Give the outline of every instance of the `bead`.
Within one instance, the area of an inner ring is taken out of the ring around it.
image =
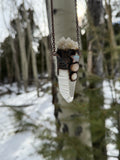
[[[77,72],[79,69],[79,64],[78,63],[74,63],[76,64],[73,64],[70,66],[70,70],[74,72]]]
[[[71,76],[71,80],[74,81],[77,79],[77,73],[73,73]]]
[[[79,62],[79,56],[77,52],[76,53],[75,55],[71,56],[73,60],[73,62]]]

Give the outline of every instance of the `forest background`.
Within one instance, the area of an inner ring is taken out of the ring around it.
[[[1,21],[0,34],[0,87],[1,133],[0,137],[1,141],[0,147],[3,148],[0,153],[2,160],[7,160],[5,153],[5,143],[8,147],[13,141],[13,147],[16,143],[16,136],[20,136],[20,140],[23,135],[27,137],[30,132],[35,139],[31,142],[34,149],[29,151],[24,148],[24,154],[29,159],[33,156],[35,160],[38,158],[56,160],[66,160],[70,159],[75,160],[85,160],[89,159],[96,160],[120,160],[120,71],[120,0],[88,0],[84,1],[80,0],[77,1],[78,17],[80,33],[81,47],[81,51],[82,55],[80,59],[80,66],[74,100],[71,104],[66,103],[59,93],[56,71],[56,60],[51,54],[51,27],[50,4],[50,0],[22,0],[8,0],[0,0],[0,17]],[[76,41],[76,32],[74,0],[54,0],[54,11],[53,9],[55,24],[54,23],[56,43],[62,36],[71,38]],[[19,149],[14,149],[15,154],[8,148],[11,160],[18,159],[27,159],[21,155]],[[23,146],[23,143],[18,145]]]

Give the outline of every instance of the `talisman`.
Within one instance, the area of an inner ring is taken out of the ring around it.
[[[77,11],[77,0],[75,0],[75,5],[76,23],[77,41],[77,42],[74,41],[69,38],[69,36],[66,40],[63,36],[57,43],[57,50],[55,50],[55,39],[54,24],[53,7],[53,0],[51,0],[51,20],[52,28],[51,30],[52,34],[51,41],[52,51],[52,55],[58,56],[57,57],[57,72],[58,78],[59,90],[64,99],[69,103],[73,101],[75,89],[77,78],[78,77],[77,73],[79,69],[80,49],[80,39],[78,22]]]

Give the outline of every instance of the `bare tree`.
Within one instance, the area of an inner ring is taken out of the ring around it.
[[[116,43],[114,31],[112,21],[112,11],[111,2],[112,4],[111,0],[107,1],[108,0],[105,0],[105,6],[106,12],[108,16],[107,21],[107,26],[108,26],[110,41],[109,39],[110,47],[111,57],[112,71],[112,75],[116,74],[116,71],[120,70],[119,69],[119,64],[120,66],[119,62],[119,58],[117,49],[117,45]]]
[[[48,37],[43,37],[42,40],[43,44],[44,42],[45,50],[45,57],[47,70],[49,77],[51,77],[51,67],[50,54],[50,50],[49,41]]]
[[[11,28],[10,28],[7,26],[4,14],[5,11],[3,6],[3,2],[2,1],[2,5],[3,17],[4,23],[7,30],[9,34],[9,40],[12,52],[13,60],[15,67],[14,66],[15,70],[15,74],[18,85],[19,88],[20,86],[20,82],[21,84],[20,80],[21,82],[20,71],[18,60],[17,57],[18,59],[17,53],[15,47],[14,41],[11,34],[12,34]]]
[[[102,93],[102,89],[101,91],[102,85],[102,79],[104,71],[103,70],[103,56],[104,36],[104,11],[103,7],[102,0],[88,0],[88,65],[89,69],[88,70],[89,74],[93,74],[95,76],[99,77],[97,81],[97,79],[93,77],[93,81],[90,81],[89,87],[91,91],[89,95],[89,105],[91,124],[91,130],[92,140],[93,152],[94,160],[102,159],[106,160],[107,158],[106,146],[105,139],[105,119],[102,114],[102,111],[103,105],[104,103]],[[97,131],[98,132],[100,133],[100,137],[98,139],[97,135]],[[99,113],[97,112],[101,113],[99,116],[96,116],[96,113]],[[95,123],[96,120],[99,119],[98,123]]]
[[[30,20],[28,18],[27,13],[24,6],[23,5],[24,12],[24,16],[25,20],[27,23],[27,33],[29,41],[29,49],[31,54],[32,62],[32,67],[34,79],[36,86],[37,90],[37,94],[39,97],[39,83],[38,74],[37,67],[36,58],[36,54],[33,48],[32,41],[33,43],[32,32],[31,25],[30,24]]]
[[[15,48],[14,39],[13,41],[12,37],[10,37],[10,43],[13,55],[13,59],[15,67],[15,73],[16,79],[18,83],[18,87],[20,87],[21,80],[20,73],[19,65],[17,57],[17,53]]]
[[[7,53],[5,56],[6,65],[8,78],[8,82],[12,85],[13,77],[13,68],[10,63],[9,59],[9,55]]]
[[[26,92],[27,91],[28,77],[28,63],[26,54],[25,45],[25,39],[24,34],[25,36],[24,30],[23,30],[20,22],[19,15],[18,18],[15,20],[16,24],[17,31],[18,35],[19,43],[21,58],[21,62],[22,76],[24,84],[24,88]]]

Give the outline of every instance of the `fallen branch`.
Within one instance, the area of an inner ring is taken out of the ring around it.
[[[28,107],[33,106],[33,104],[29,104],[19,105],[12,105],[2,104],[4,105],[0,105],[0,107],[4,107],[17,108]]]

